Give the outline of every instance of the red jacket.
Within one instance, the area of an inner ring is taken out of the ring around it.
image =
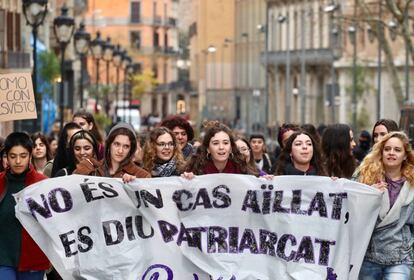
[[[18,271],[40,271],[48,269],[50,266],[50,262],[38,246],[30,236],[24,228],[22,228],[21,235],[21,249],[18,267]],[[35,171],[31,165],[30,168],[26,175],[25,183],[26,187],[30,185],[40,181],[46,179],[47,177]],[[3,195],[6,190],[5,182],[6,183],[6,171],[0,173],[0,199]]]

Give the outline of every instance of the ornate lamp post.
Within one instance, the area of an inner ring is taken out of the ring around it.
[[[109,78],[109,72],[110,62],[111,62],[113,58],[114,46],[115,45],[111,44],[111,40],[110,37],[107,37],[106,41],[103,46],[103,59],[106,63],[106,84],[109,88],[110,83]],[[105,97],[105,111],[108,116],[109,112],[109,93],[108,91]]]
[[[84,96],[83,98],[84,86],[84,77],[86,68],[85,61],[87,53],[88,52],[90,43],[91,37],[90,33],[86,32],[84,23],[81,23],[78,30],[75,32],[74,36],[74,40],[76,52],[80,55],[81,68],[80,79],[80,84],[79,88],[80,94],[79,96],[80,100],[80,107],[83,108],[83,102]]]
[[[122,65],[123,51],[120,46],[119,43],[114,50],[113,55],[113,62],[116,68],[116,78],[115,103],[115,117],[118,104],[119,92],[119,74],[120,68]]]
[[[128,67],[132,60],[130,56],[128,56],[127,51],[124,51],[122,58],[122,66],[124,70],[124,87],[123,96],[121,104],[122,104],[121,107],[125,108],[124,111],[123,121],[126,121],[126,117],[127,115],[126,110],[129,106],[125,105],[127,104],[126,99],[127,101],[128,87],[128,81],[129,77],[128,72]]]
[[[38,27],[43,24],[47,11],[47,0],[23,0],[23,13],[26,20],[26,24],[31,26],[32,30],[33,42],[33,71],[32,75],[34,92],[35,93],[36,103],[37,119],[33,119],[33,127],[34,131],[42,130],[41,124],[42,114],[42,97],[37,90],[37,45]]]
[[[95,112],[98,112],[99,92],[99,62],[103,55],[103,46],[104,42],[101,38],[101,35],[99,31],[96,33],[96,37],[91,43],[91,51],[96,63],[96,84],[95,105]]]
[[[54,19],[53,25],[54,27],[54,32],[57,39],[60,45],[61,57],[61,73],[60,96],[59,105],[60,109],[60,128],[63,129],[64,117],[64,58],[65,50],[73,35],[75,23],[73,18],[68,16],[68,8],[64,5],[61,9],[61,15]]]
[[[353,72],[352,93],[352,122],[354,131],[357,131],[357,101],[356,94],[357,78],[356,69],[357,51],[356,30],[355,24],[348,27],[348,32],[350,39],[351,43],[353,46]]]

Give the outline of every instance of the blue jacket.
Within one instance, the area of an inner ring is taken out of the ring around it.
[[[406,181],[401,190],[394,204],[390,210],[389,194],[384,193],[383,200],[379,216],[365,256],[366,260],[379,264],[385,265],[410,264],[414,264],[414,252],[413,248],[414,240],[414,188]]]

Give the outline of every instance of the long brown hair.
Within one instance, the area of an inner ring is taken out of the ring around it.
[[[341,178],[351,178],[356,166],[355,158],[353,156],[350,152],[350,145],[351,141],[350,134],[351,129],[348,125],[344,124],[334,124],[327,127],[322,136],[321,146],[325,162],[325,167],[327,171],[327,176],[333,176]]]
[[[217,133],[222,132],[226,133],[229,137],[231,145],[231,150],[233,155],[231,159],[237,167],[238,167],[242,174],[248,174],[247,164],[242,154],[238,151],[237,146],[235,143],[233,132],[225,125],[217,121],[213,121],[203,124],[207,129],[201,145],[197,150],[197,153],[191,157],[186,167],[186,170],[192,172],[197,175],[202,175],[204,169],[211,160],[208,155],[208,148],[211,140]]]
[[[152,130],[149,135],[148,139],[144,147],[143,168],[149,172],[153,170],[155,163],[157,159],[157,145],[156,143],[159,136],[166,134],[170,135],[174,144],[174,151],[171,159],[174,159],[176,162],[176,167],[177,173],[181,173],[184,171],[185,163],[181,150],[172,132],[166,127],[159,127]]]
[[[137,147],[137,142],[135,134],[129,129],[128,128],[120,127],[115,130],[109,134],[105,142],[105,153],[104,157],[105,165],[108,169],[112,167],[110,150],[111,146],[111,145],[116,137],[116,136],[120,135],[124,135],[128,137],[130,141],[131,145],[130,150],[128,154],[124,160],[120,163],[120,168],[121,168],[126,165],[133,160],[133,157]]]

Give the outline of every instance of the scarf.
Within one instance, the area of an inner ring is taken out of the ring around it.
[[[193,148],[191,144],[188,143],[183,147],[182,152],[182,153],[185,159],[187,159],[192,156],[193,152]]]
[[[176,175],[176,162],[174,159],[170,159],[172,160],[166,162],[160,163],[156,163],[151,173],[153,177],[167,177]]]

